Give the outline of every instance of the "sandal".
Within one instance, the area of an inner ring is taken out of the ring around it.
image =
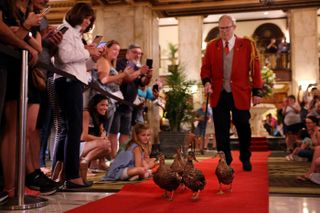
[[[303,175],[299,176],[297,176],[296,179],[297,181],[304,182],[309,181],[309,179]]]

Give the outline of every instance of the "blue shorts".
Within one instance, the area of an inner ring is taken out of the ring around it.
[[[197,137],[201,137],[205,134],[205,130],[207,129],[203,128],[200,128],[198,125],[195,129],[195,134]]]
[[[307,149],[305,150],[300,150],[298,154],[299,157],[306,158],[311,162],[313,158],[313,150],[311,149]]]
[[[114,115],[111,128],[110,131],[111,134],[117,134],[119,133],[125,135],[130,135],[131,131],[131,125],[132,115],[132,111],[122,112],[117,110]]]

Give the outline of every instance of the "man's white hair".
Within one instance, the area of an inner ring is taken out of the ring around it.
[[[223,15],[219,18],[219,22],[223,19],[230,19],[228,20],[232,21],[232,23],[235,27],[236,23],[236,19],[230,15]]]

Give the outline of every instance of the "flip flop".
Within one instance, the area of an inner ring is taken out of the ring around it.
[[[309,179],[302,175],[301,176],[297,176],[296,179],[298,181],[304,182],[309,181]]]

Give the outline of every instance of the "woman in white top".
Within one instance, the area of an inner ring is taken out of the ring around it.
[[[79,152],[83,118],[82,119],[83,105],[83,86],[88,83],[88,76],[86,62],[91,58],[99,57],[100,53],[98,49],[92,46],[87,46],[85,47],[82,41],[82,34],[90,30],[94,22],[95,18],[94,11],[91,6],[85,3],[77,3],[68,11],[61,27],[65,26],[69,28],[65,33],[62,41],[58,47],[58,52],[55,56],[55,66],[60,69],[74,76],[76,80],[71,79],[64,77],[55,74],[55,86],[58,104],[60,108],[66,135],[59,140],[55,147],[55,160],[63,162],[65,179],[66,179],[66,188],[73,188],[86,187],[92,184],[83,181],[79,174]]]
[[[295,95],[291,95],[287,97],[287,98],[284,102],[282,110],[282,113],[284,117],[284,127],[286,138],[287,151],[291,153],[293,151],[294,145],[296,141],[296,137],[299,131],[302,127],[302,123],[300,115],[301,108],[299,104],[296,101]]]

